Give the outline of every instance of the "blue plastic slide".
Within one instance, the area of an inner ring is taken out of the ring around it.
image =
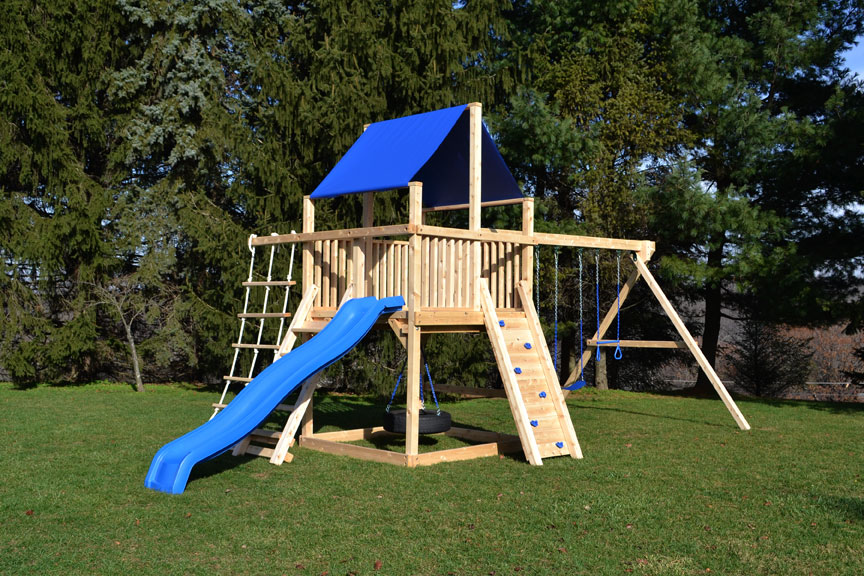
[[[216,456],[231,448],[259,426],[269,415],[298,385],[342,357],[363,339],[381,315],[401,310],[405,300],[400,296],[379,299],[372,297],[353,299],[346,302],[321,332],[268,367],[255,378],[221,411],[211,420],[162,447],[153,458],[144,483],[147,488],[179,495],[184,491],[192,468],[195,464]]]

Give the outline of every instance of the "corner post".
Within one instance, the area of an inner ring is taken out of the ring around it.
[[[355,288],[357,291],[357,297],[372,295],[373,291],[372,280],[369,274],[371,267],[369,263],[372,252],[372,238],[365,238],[356,241],[355,246],[359,247],[356,253],[356,259]],[[362,227],[369,228],[373,226],[374,222],[374,192],[365,192],[363,196],[362,219]]]
[[[302,283],[303,293],[307,292],[313,283],[314,275],[314,242],[304,242],[302,249]],[[310,196],[303,196],[303,207],[302,232],[307,234],[315,231],[315,208]]]
[[[472,103],[468,105],[469,115],[469,230],[477,232],[481,229],[481,207],[482,139],[482,103]],[[482,272],[481,249],[481,243],[476,240],[472,240],[470,268],[472,272],[469,276],[469,294],[473,300],[472,307],[476,310],[480,310],[480,303],[476,298],[477,282]]]
[[[521,279],[525,284],[526,292],[528,297],[533,297],[533,280],[534,276],[533,271],[533,262],[534,246],[531,244],[522,245],[521,254]],[[522,200],[522,234],[533,238],[534,232],[534,198],[527,197]],[[526,303],[522,302],[521,304],[525,309]]]
[[[421,236],[416,232],[422,220],[422,182],[410,182],[409,187],[409,223],[413,228],[414,232],[409,239],[408,252],[408,268],[407,319],[408,329],[406,347],[407,358],[406,375],[406,438],[405,451],[407,464],[411,467],[415,466],[419,448],[420,377],[421,361],[420,355],[421,345],[421,328],[416,325],[416,314],[421,304]]]
[[[314,242],[303,242],[302,265],[303,265],[302,276],[303,291],[306,293],[314,283]],[[314,203],[310,196],[303,196],[303,210],[302,233],[310,233],[315,231],[315,210]],[[313,407],[312,394],[310,390],[308,403],[307,407],[303,414],[302,421],[300,425],[301,429],[300,435],[312,435],[313,431]]]

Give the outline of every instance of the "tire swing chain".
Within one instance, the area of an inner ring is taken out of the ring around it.
[[[428,365],[425,357],[425,353],[421,350],[421,360],[423,361],[432,394],[436,407],[436,415],[441,416],[441,411]],[[404,362],[390,399],[385,409],[385,413],[389,413],[402,379],[405,373],[405,369],[407,364],[407,357]],[[422,379],[421,377],[420,396],[421,404],[420,409],[425,410],[424,388],[422,384]]]

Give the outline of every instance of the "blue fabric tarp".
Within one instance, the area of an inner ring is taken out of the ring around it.
[[[325,198],[349,194],[406,187],[412,181],[423,181],[423,205],[433,207],[468,203],[469,141],[469,111],[465,105],[371,124],[310,196],[314,198]],[[481,201],[503,200],[519,198],[523,195],[484,125],[482,137],[482,150]]]

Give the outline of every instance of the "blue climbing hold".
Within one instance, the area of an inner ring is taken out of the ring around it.
[[[501,327],[505,327],[505,322],[503,320],[499,320],[499,326]]]
[[[531,420],[530,423],[532,427],[537,427],[539,424],[537,420]]]
[[[514,371],[517,374],[521,374],[522,372],[521,368],[520,367],[516,367],[515,366]]]
[[[564,447],[564,443],[559,441],[555,443],[556,447],[559,448],[559,449]]]
[[[539,394],[539,397],[542,398],[546,398],[547,395],[545,391],[541,391]]]
[[[532,346],[531,344],[526,342],[524,345],[525,348],[530,350],[531,348],[532,350]]]

